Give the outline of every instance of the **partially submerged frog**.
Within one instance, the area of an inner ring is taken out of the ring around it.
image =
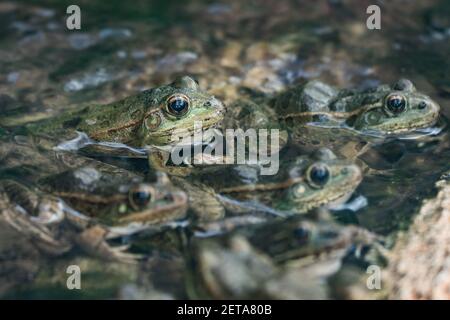
[[[212,182],[217,193],[227,198],[221,198],[226,207],[234,212],[246,210],[246,203],[259,203],[279,213],[305,213],[312,209],[324,206],[332,207],[347,200],[362,180],[362,173],[359,167],[349,160],[338,159],[330,149],[322,148],[308,156],[296,156],[293,160],[285,161],[281,160],[279,173],[273,176],[261,176],[255,177],[254,181],[242,181],[242,177],[234,179],[227,172],[227,179],[217,179],[217,175],[203,177],[202,181]],[[240,168],[237,174],[242,174],[244,168]],[[254,210],[258,209],[250,205],[248,210]],[[229,201],[228,198],[238,201]],[[243,167],[249,169],[250,167]]]
[[[185,217],[187,206],[187,196],[182,190],[173,187],[165,174],[157,174],[157,179],[154,183],[143,182],[141,178],[128,173],[115,171],[111,173],[90,167],[81,167],[38,180],[39,189],[26,186],[22,183],[9,179],[0,180],[0,193],[2,217],[15,229],[27,237],[40,248],[51,254],[60,254],[68,251],[76,244],[90,253],[105,258],[129,262],[134,260],[134,256],[126,252],[127,246],[112,247],[105,240],[120,237],[154,226],[159,226]]]
[[[393,85],[381,85],[371,89],[355,90],[341,90],[317,80],[310,81],[302,85],[295,86],[280,94],[273,97],[259,96],[253,93],[250,99],[237,101],[229,107],[224,123],[225,127],[258,128],[278,128],[289,131],[291,140],[295,143],[314,147],[321,146],[333,147],[334,152],[343,147],[348,149],[347,141],[352,140],[356,152],[361,154],[366,150],[360,146],[371,140],[381,141],[388,137],[400,137],[419,130],[425,130],[434,126],[439,118],[440,106],[428,96],[418,91],[410,80],[401,79]]]
[[[151,146],[165,146],[175,143],[200,131],[216,126],[222,119],[225,110],[223,104],[217,99],[201,90],[196,82],[188,76],[184,76],[167,85],[143,91],[133,96],[105,105],[94,105],[75,110],[70,110],[56,117],[26,125],[26,132],[31,135],[50,139],[50,144],[60,150],[77,150],[87,146],[85,154],[95,153],[114,154],[141,157],[145,150],[141,149]],[[197,122],[201,122],[202,126],[193,126]]]
[[[96,218],[104,223],[110,222],[114,224],[119,224],[117,210],[123,210],[121,216],[126,216],[126,212],[133,209],[127,198],[126,190],[133,185],[139,185],[139,182],[154,183],[155,177],[160,177],[160,183],[148,188],[147,196],[150,196],[168,191],[183,190],[189,195],[189,199],[182,199],[193,211],[211,220],[223,218],[224,210],[213,189],[203,184],[197,185],[189,182],[182,178],[174,177],[169,181],[163,172],[150,168],[144,177],[143,172],[132,167],[128,170],[86,157],[69,152],[53,152],[34,145],[32,139],[16,137],[13,139],[4,139],[0,145],[0,178],[5,179],[16,179],[21,184],[41,187],[39,193],[48,193],[63,199],[75,209],[82,213]],[[169,202],[167,207],[161,208],[159,219],[167,221],[178,218],[177,205],[170,207]],[[147,217],[137,213],[126,218],[131,225],[138,225],[138,220]],[[147,219],[156,221],[158,217],[156,212]],[[175,196],[176,203],[181,203]],[[154,187],[161,188],[155,191]],[[168,194],[170,200],[172,195]],[[171,187],[171,182],[175,183]]]
[[[187,274],[187,284],[191,298],[238,299],[319,299],[329,298],[326,280],[340,269],[342,260],[354,246],[362,246],[369,245],[377,239],[375,235],[356,227],[344,227],[328,221],[318,221],[306,220],[297,216],[286,220],[275,221],[259,226],[240,230],[224,237],[208,239],[198,239],[193,243],[191,261],[192,265]]]
[[[393,135],[433,126],[439,117],[440,106],[428,96],[417,91],[412,82],[406,79],[401,79],[392,86],[382,85],[374,88],[361,90],[339,90],[320,81],[311,81],[302,86],[293,88],[282,94],[275,99],[273,106],[278,115],[281,119],[294,118],[306,119],[306,121],[312,121],[320,125],[344,124],[346,126],[362,133],[372,133],[384,135]]]

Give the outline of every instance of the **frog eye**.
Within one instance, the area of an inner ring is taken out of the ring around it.
[[[298,240],[302,242],[303,242],[307,241],[310,237],[310,232],[307,228],[300,226],[294,230],[294,237]]]
[[[187,113],[189,109],[190,105],[190,102],[188,97],[184,95],[180,94],[176,94],[171,96],[167,99],[166,107],[166,111],[171,115],[172,115],[176,117],[181,117]]]
[[[136,210],[140,209],[144,207],[154,200],[155,196],[155,191],[151,186],[143,184],[140,184],[130,188],[129,193],[129,201],[132,207]]]
[[[399,94],[392,94],[386,98],[386,106],[388,110],[394,114],[398,114],[402,112],[406,109],[407,102],[405,97]]]
[[[330,172],[329,167],[324,164],[320,163],[318,164],[314,164],[309,167],[306,173],[306,176],[307,180],[311,187],[316,188],[320,188],[322,187],[329,181],[330,177]]]

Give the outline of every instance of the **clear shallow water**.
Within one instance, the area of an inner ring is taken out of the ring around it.
[[[450,117],[450,44],[448,33],[449,27],[440,16],[449,6],[446,0],[382,5],[383,23],[381,31],[368,31],[365,27],[365,10],[370,1],[320,1],[316,3],[267,1],[261,3],[234,1],[227,2],[197,1],[181,4],[174,1],[138,1],[132,6],[120,1],[78,1],[83,14],[81,31],[73,32],[65,29],[65,9],[69,2],[45,0],[31,5],[25,1],[1,2],[0,10],[0,136],[6,136],[12,127],[54,115],[64,110],[88,103],[107,103],[156,85],[169,82],[179,74],[189,74],[197,78],[201,86],[228,103],[239,97],[239,85],[269,93],[279,92],[291,84],[313,78],[318,78],[340,87],[364,87],[393,82],[401,77],[408,77],[421,89],[439,102],[446,117]],[[404,139],[377,146],[362,159],[377,172],[367,175],[356,193],[367,199],[367,205],[356,211],[342,209],[334,214],[339,221],[357,224],[386,236],[407,228],[423,199],[435,195],[434,183],[449,167],[450,152],[447,126],[435,138],[431,137],[424,143],[417,139]],[[75,297],[60,288],[62,279],[50,283],[35,281],[34,285],[21,287],[16,284],[27,284],[27,279],[38,273],[44,279],[77,257],[75,253],[62,259],[37,258],[22,261],[21,268],[11,269],[4,267],[0,288],[0,295],[34,298],[56,295]],[[184,290],[172,286],[178,279],[183,263],[179,253],[162,249],[156,244],[151,247],[156,257],[143,274],[155,273],[171,261],[173,271],[156,289],[184,298]],[[136,283],[136,278],[123,277],[119,267],[110,273],[112,281],[89,292],[88,297],[110,297],[117,294],[111,288],[121,283]],[[8,246],[15,235],[2,242],[1,264],[6,265],[15,258]],[[104,264],[83,257],[76,263],[83,263],[91,268],[93,276]],[[37,270],[31,261],[39,261]]]

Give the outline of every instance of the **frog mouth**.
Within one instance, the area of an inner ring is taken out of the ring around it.
[[[397,126],[393,129],[387,131],[387,135],[394,135],[405,134],[411,132],[417,132],[424,129],[432,127],[438,122],[438,117],[430,117],[428,118],[421,118],[420,121],[421,124],[418,123],[419,121],[414,124],[413,128],[412,130],[410,126],[401,124]]]
[[[313,200],[312,202],[301,207],[301,210],[297,211],[297,213],[305,213],[315,208],[324,207],[329,209],[333,209],[342,205],[348,201],[351,197],[356,188],[356,185],[354,188],[350,188],[347,190],[342,192],[337,192],[334,196],[324,197],[324,198],[320,200],[315,202]]]
[[[438,111],[434,112],[430,112],[426,114],[420,113],[418,112],[412,113],[408,120],[399,121],[398,118],[393,118],[385,123],[373,127],[373,131],[377,132],[381,135],[398,135],[405,134],[410,132],[414,132],[432,127],[436,125],[439,121],[441,117],[439,112]],[[368,130],[369,132],[372,130]]]
[[[352,197],[354,190],[352,190],[337,196],[336,198],[328,201],[326,205],[327,208],[331,209],[335,209],[342,206]]]

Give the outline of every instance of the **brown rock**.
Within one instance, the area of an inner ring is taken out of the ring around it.
[[[422,207],[419,214],[414,221],[409,231],[401,236],[394,247],[388,270],[388,283],[391,288],[390,298],[397,299],[450,299],[450,183],[442,181],[438,183],[441,188],[436,198],[426,201]]]

